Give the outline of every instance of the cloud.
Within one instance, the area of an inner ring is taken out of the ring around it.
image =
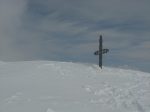
[[[42,0],[0,0],[0,16],[1,14],[0,23],[0,60],[31,60],[35,59],[40,60],[44,59],[49,60],[61,60],[70,61],[68,60],[78,61],[95,62],[95,58],[92,53],[97,50],[98,44],[97,40],[100,34],[102,34],[104,38],[104,47],[110,48],[110,52],[108,56],[111,56],[111,59],[124,58],[124,60],[132,59],[135,60],[139,59],[144,60],[150,61],[149,51],[150,21],[149,8],[150,1],[146,0],[112,0],[74,0]]]
[[[19,29],[22,23],[21,22],[21,17],[24,11],[26,6],[26,2],[22,0],[12,0],[14,1],[8,0],[1,0],[0,3],[0,58],[1,60],[10,58],[9,59],[13,58],[12,56],[16,56],[15,58],[20,57],[15,48],[15,43],[14,45],[16,37],[18,35],[19,31]]]

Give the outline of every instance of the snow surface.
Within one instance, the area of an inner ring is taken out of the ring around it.
[[[104,67],[102,71],[97,65],[66,62],[39,61],[30,61],[28,62],[0,62],[0,112],[150,112],[150,74],[138,71],[127,70],[114,68]]]

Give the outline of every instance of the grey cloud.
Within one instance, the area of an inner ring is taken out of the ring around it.
[[[69,60],[69,59],[81,61],[83,60],[89,62],[95,61],[94,56],[92,57],[94,51],[97,50],[98,45],[97,41],[100,34],[102,34],[104,38],[104,46],[111,49],[110,53],[111,59],[124,57],[124,60],[133,59],[139,59],[150,60],[149,51],[149,42],[150,17],[149,12],[150,8],[149,6],[150,2],[147,0],[112,0],[57,0],[43,0],[45,1],[37,0],[0,0],[0,16],[1,14],[0,23],[0,60],[30,60],[34,59],[65,60]]]
[[[22,23],[21,22],[21,17],[24,11],[26,6],[26,2],[22,0],[12,0],[14,1],[8,0],[1,0],[0,3],[0,59],[6,59],[16,57],[14,58],[19,58],[21,54],[18,53],[14,43],[15,43],[15,39],[19,32],[20,31],[18,31]]]

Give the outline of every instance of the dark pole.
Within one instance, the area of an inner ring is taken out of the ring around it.
[[[110,49],[103,49],[103,42],[102,35],[100,35],[99,40],[99,50],[95,51],[94,54],[94,55],[98,55],[99,57],[99,66],[102,70],[102,63],[103,65],[102,60],[103,56],[102,55],[110,51],[108,50]]]
[[[100,35],[99,42],[99,66],[102,70],[102,53],[103,45],[102,47],[103,40],[102,39],[102,35]]]

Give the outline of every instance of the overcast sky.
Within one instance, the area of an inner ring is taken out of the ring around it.
[[[81,62],[92,63],[97,64],[98,58],[92,54],[98,49],[98,39],[100,34],[104,35],[103,36],[104,42],[104,47],[109,48],[110,52],[104,56],[104,66],[124,66],[128,65],[130,67],[150,72],[150,6],[150,0],[0,0],[0,61],[12,61],[35,60],[49,60]]]

